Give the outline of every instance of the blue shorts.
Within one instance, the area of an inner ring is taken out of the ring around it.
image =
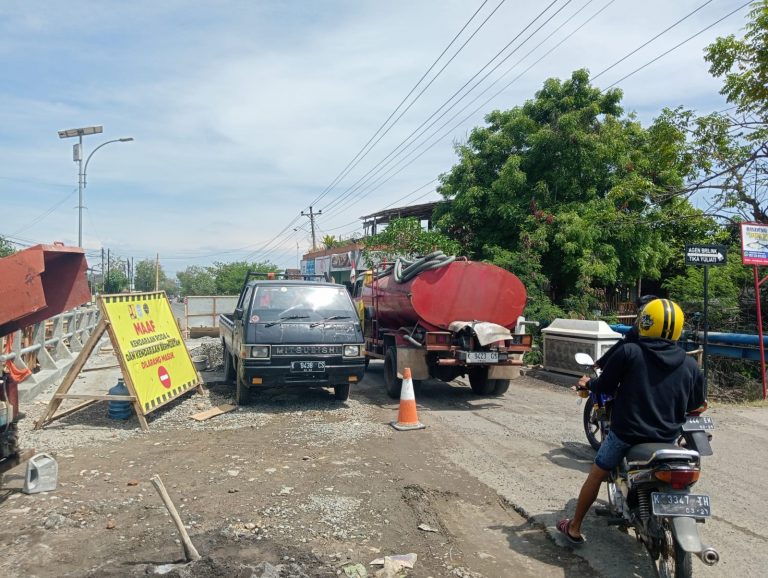
[[[603,440],[595,459],[595,464],[602,469],[607,471],[611,471],[619,465],[627,452],[633,445],[623,442],[611,429],[607,437]]]

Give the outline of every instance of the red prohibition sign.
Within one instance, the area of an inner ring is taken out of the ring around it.
[[[170,376],[168,372],[164,366],[160,366],[158,369],[158,376],[162,385],[167,389],[170,389],[171,385],[171,380]]]

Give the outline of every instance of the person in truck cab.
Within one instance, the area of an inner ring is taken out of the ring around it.
[[[638,320],[638,340],[623,340],[605,362],[600,377],[590,379],[585,375],[578,381],[578,387],[614,396],[610,432],[602,443],[586,480],[581,488],[573,518],[559,520],[557,527],[573,545],[585,543],[581,528],[584,517],[598,495],[601,484],[620,463],[627,451],[634,445],[644,443],[674,443],[686,419],[686,415],[704,404],[704,385],[703,374],[693,358],[675,343],[681,335],[684,319],[683,312],[677,304],[667,299],[653,299],[642,308]]]

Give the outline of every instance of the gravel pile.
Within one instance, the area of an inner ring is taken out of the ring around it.
[[[220,339],[213,337],[204,337],[199,339],[189,340],[185,342],[191,357],[202,356],[207,357],[208,361],[208,370],[215,370],[223,368],[223,347]]]

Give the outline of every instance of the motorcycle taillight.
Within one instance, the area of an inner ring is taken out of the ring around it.
[[[705,412],[708,408],[708,403],[706,400],[701,406],[692,411],[688,412],[687,416],[698,416]]]
[[[697,469],[677,469],[675,470],[658,470],[654,472],[654,476],[659,480],[664,482],[670,485],[672,489],[684,489],[693,484],[699,479],[700,471]]]

